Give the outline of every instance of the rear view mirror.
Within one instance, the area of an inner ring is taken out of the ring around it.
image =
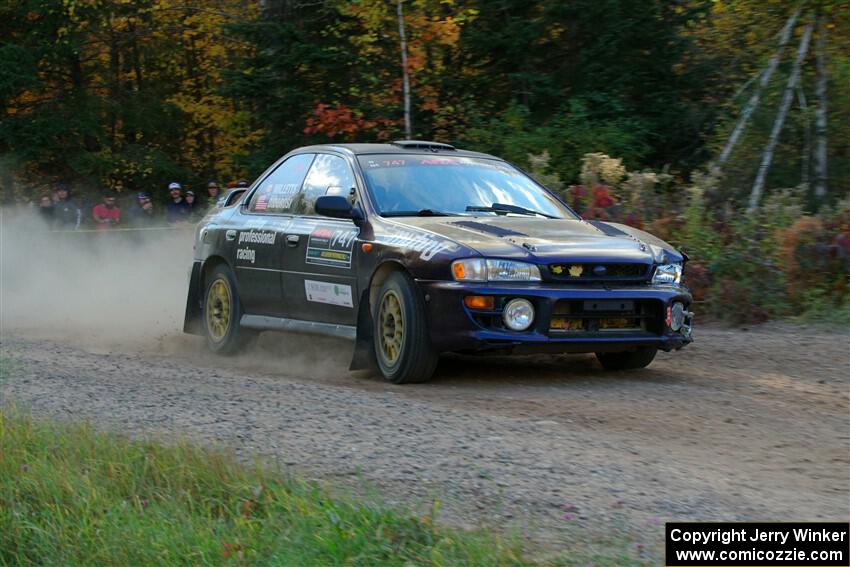
[[[319,196],[315,203],[315,210],[317,214],[335,218],[352,219],[357,224],[364,219],[362,211],[358,208],[353,207],[346,197],[331,195]]]

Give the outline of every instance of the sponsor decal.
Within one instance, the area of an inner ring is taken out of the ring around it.
[[[578,264],[576,265],[572,265],[569,270],[569,273],[571,277],[579,277],[582,275],[583,271],[583,266]]]
[[[305,292],[308,301],[353,308],[352,290],[351,286],[311,280],[305,280]]]
[[[369,159],[366,165],[370,168],[393,167],[402,167],[406,165],[406,160],[402,159],[393,159],[373,160]]]
[[[257,252],[253,249],[247,248],[241,248],[237,250],[236,256],[237,260],[249,262],[254,265]]]
[[[263,244],[272,245],[275,243],[276,233],[272,231],[256,231],[252,229],[251,230],[240,232],[238,242],[239,245],[244,244]]]
[[[337,230],[326,228],[316,228],[309,236],[305,262],[311,264],[350,269],[351,265],[353,244],[358,233],[358,229],[343,229]]]
[[[429,261],[440,252],[449,251],[455,251],[459,248],[457,244],[450,241],[437,238],[429,234],[424,233],[406,232],[401,232],[387,236],[382,242],[387,245],[405,248],[420,253],[420,259],[424,261]]]

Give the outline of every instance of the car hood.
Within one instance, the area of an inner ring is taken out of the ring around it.
[[[659,263],[683,261],[682,255],[667,243],[645,232],[622,224],[574,219],[552,219],[506,216],[415,217],[393,218],[393,224],[399,224],[414,229],[425,230],[452,240],[485,256],[523,259],[545,263],[556,261]]]

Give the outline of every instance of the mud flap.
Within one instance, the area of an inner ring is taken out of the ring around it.
[[[362,295],[359,304],[359,308],[357,322],[357,331],[354,351],[349,370],[353,371],[358,370],[373,369],[377,367],[373,346],[373,328],[372,319],[369,306],[368,288]]]
[[[191,270],[184,321],[183,332],[189,334],[202,335],[202,303],[200,286],[201,284],[201,276],[202,262],[194,262]]]

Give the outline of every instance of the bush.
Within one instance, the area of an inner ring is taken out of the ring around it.
[[[847,289],[850,276],[850,199],[816,216],[804,214],[805,191],[800,188],[773,191],[753,215],[737,210],[730,204],[716,204],[720,179],[716,174],[695,173],[690,187],[676,186],[671,175],[649,171],[629,172],[620,161],[600,153],[591,153],[582,159],[581,184],[559,191],[570,206],[584,218],[618,222],[645,229],[689,254],[684,277],[694,296],[698,314],[741,323],[761,322],[776,317],[800,317],[806,320],[850,321],[850,294]]]

